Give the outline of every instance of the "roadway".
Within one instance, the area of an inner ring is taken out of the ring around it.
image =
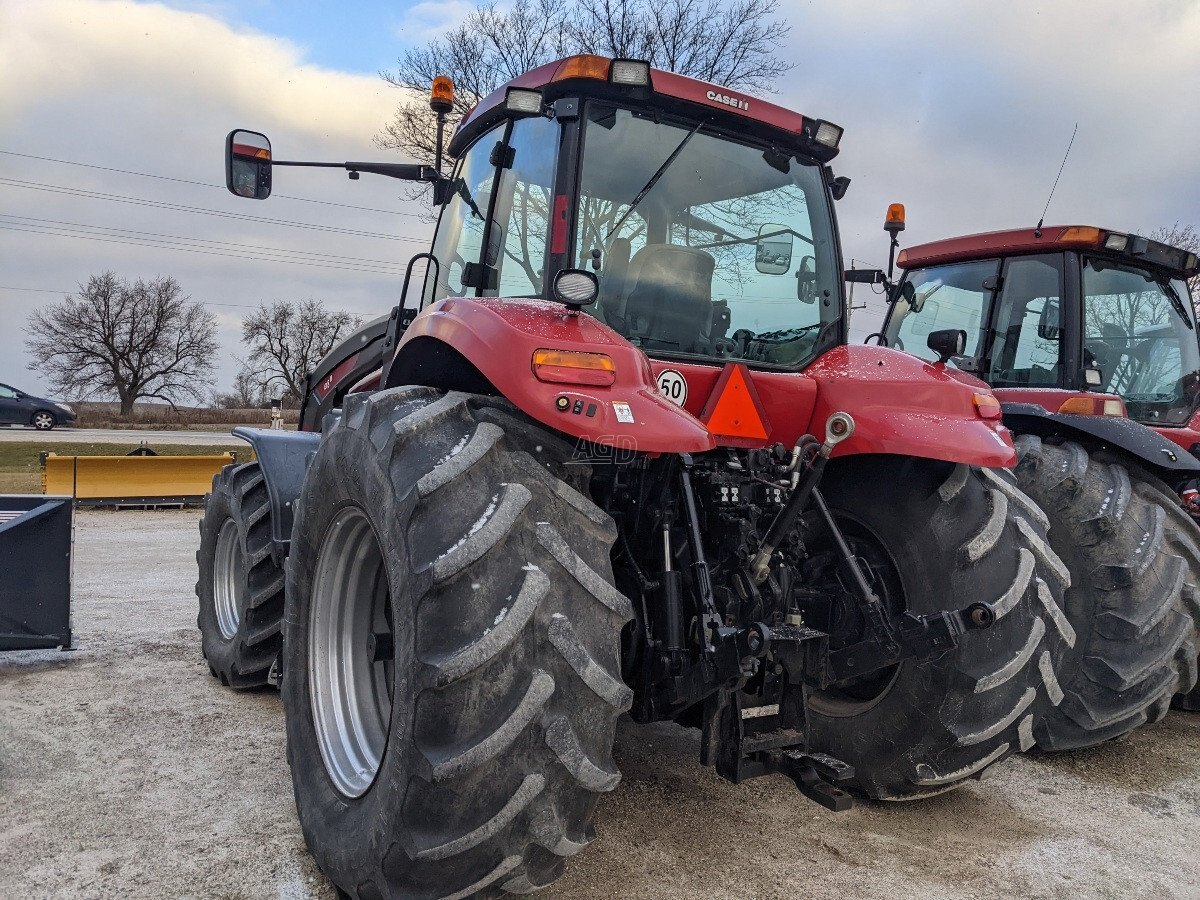
[[[221,446],[240,441],[229,433],[232,428],[212,431],[173,431],[126,429],[96,429],[58,428],[48,431],[39,431],[33,428],[0,426],[0,442],[21,443],[34,442],[49,445],[60,443],[127,443],[136,445],[144,441],[151,447],[157,444],[212,446]]]

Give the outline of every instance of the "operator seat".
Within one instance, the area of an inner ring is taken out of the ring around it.
[[[596,305],[596,317],[619,333],[624,335],[627,330],[624,318],[623,301],[627,290],[631,253],[631,243],[628,238],[618,237],[612,240],[603,261],[603,268],[600,274],[599,292]]]
[[[623,310],[628,336],[642,338],[647,347],[681,352],[706,352],[712,316],[712,283],[715,261],[709,253],[693,248],[667,244],[650,244],[640,249],[630,262],[628,280],[631,285]]]

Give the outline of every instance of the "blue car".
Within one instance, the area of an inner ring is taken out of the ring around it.
[[[39,430],[48,430],[60,425],[67,426],[76,424],[77,415],[69,405],[30,395],[10,386],[0,383],[0,425],[14,425],[30,426]]]

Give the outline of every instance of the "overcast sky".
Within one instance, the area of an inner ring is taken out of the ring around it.
[[[91,274],[108,268],[127,278],[171,274],[218,315],[222,348],[217,387],[227,389],[236,371],[241,314],[260,301],[314,297],[366,317],[386,312],[397,301],[402,264],[427,241],[429,229],[393,183],[368,176],[350,183],[344,173],[277,169],[272,201],[254,204],[224,193],[222,160],[223,136],[235,125],[266,131],[279,158],[379,159],[371,141],[399,97],[377,77],[403,49],[437,34],[470,7],[463,1],[408,3],[264,0],[156,3],[91,0],[0,0],[0,381],[40,392],[46,383],[27,369],[22,330],[29,311],[74,289]],[[907,244],[958,233],[1036,224],[1076,121],[1080,129],[1046,221],[1096,224],[1142,232],[1178,222],[1200,225],[1200,4],[1194,0],[996,2],[840,0],[826,3],[780,0],[793,31],[782,53],[796,66],[773,100],[847,129],[835,170],[854,181],[838,210],[846,256],[869,266],[887,263],[882,217],[890,200],[908,205]],[[864,334],[878,319],[879,303],[855,315],[855,332]]]

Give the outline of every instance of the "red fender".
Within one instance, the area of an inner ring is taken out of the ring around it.
[[[412,342],[431,337],[445,343],[471,362],[505,398],[536,420],[562,433],[606,446],[651,453],[701,452],[713,449],[717,443],[704,424],[660,395],[647,356],[590,315],[569,313],[562,304],[535,299],[447,298],[423,310],[406,330],[396,353],[399,360]],[[607,354],[615,364],[615,383],[608,387],[586,386],[538,381],[532,370],[532,354],[539,349],[565,350]],[[562,397],[567,398],[565,409],[559,407]],[[627,410],[614,404],[627,404]]]
[[[840,410],[852,414],[856,424],[853,436],[838,447],[833,456],[861,453],[892,453],[986,467],[1012,467],[1017,461],[1010,433],[999,418],[982,419],[975,402],[975,395],[992,396],[988,385],[972,376],[892,349],[863,345],[837,347],[822,356],[805,373],[817,381],[817,397],[809,430],[823,439],[825,418]]]
[[[802,373],[754,370],[750,373],[767,438],[753,443],[761,447],[777,442],[790,446],[805,432],[824,438],[824,422],[835,411],[849,412],[856,421],[855,435],[837,447],[834,456],[870,453],[901,454],[983,466],[1012,466],[1016,462],[1010,434],[998,419],[985,420],[977,413],[974,394],[991,394],[987,385],[967,374],[893,350],[869,346],[855,345],[832,348]],[[684,379],[683,406],[701,420],[718,391],[722,369],[714,366],[652,360],[656,378],[669,369]],[[751,442],[717,435],[720,445],[749,446]]]

